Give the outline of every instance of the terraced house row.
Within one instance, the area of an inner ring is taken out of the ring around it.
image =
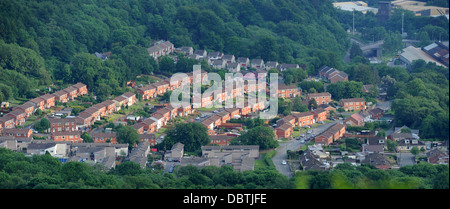
[[[277,121],[277,125],[275,129],[276,136],[279,138],[288,138],[292,136],[294,126],[295,127],[299,127],[308,126],[314,124],[314,123],[326,120],[326,117],[328,113],[328,111],[324,109],[320,108],[317,109],[309,112],[295,113],[291,115],[286,116],[282,118]]]
[[[65,103],[71,100],[73,100],[77,97],[88,93],[86,85],[82,83],[78,83],[61,90],[60,90],[52,94],[45,94],[39,97],[33,99],[23,104],[16,107],[9,113],[0,118],[0,130],[3,128],[8,128],[10,129],[16,126],[20,126],[24,124],[27,118],[33,115],[37,109],[43,110],[51,108],[55,106],[57,102]]]

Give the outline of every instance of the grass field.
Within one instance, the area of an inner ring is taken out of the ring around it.
[[[275,155],[276,154],[276,150],[272,150],[268,152],[263,154],[262,155],[261,159],[257,160],[255,160],[255,166],[254,164],[255,170],[261,168],[267,168],[267,167],[271,168],[276,169],[274,164],[272,160],[272,159]]]

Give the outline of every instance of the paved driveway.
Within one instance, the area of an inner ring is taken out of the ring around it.
[[[397,154],[398,161],[399,163],[399,167],[401,167],[409,165],[413,165],[415,164],[415,160],[414,155],[409,152],[401,152]]]

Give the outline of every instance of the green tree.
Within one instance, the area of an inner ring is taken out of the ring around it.
[[[206,127],[199,123],[194,122],[190,123],[183,123],[177,124],[173,126],[166,131],[167,134],[163,142],[160,146],[162,148],[170,149],[174,144],[179,142],[183,144],[185,151],[190,152],[195,152],[200,150],[202,146],[207,145],[210,141]]]
[[[241,136],[236,138],[232,140],[231,144],[238,145],[259,145],[260,150],[265,150],[269,149],[274,148],[277,146],[277,142],[275,140],[275,135],[273,131],[269,128],[262,126],[258,126],[251,129],[250,129],[246,132],[241,134]]]
[[[120,143],[128,144],[129,145],[129,149],[140,141],[139,133],[138,133],[136,129],[131,126],[122,126],[117,129],[117,141]]]

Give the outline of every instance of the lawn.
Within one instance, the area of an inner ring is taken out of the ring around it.
[[[275,166],[272,160],[272,159],[275,155],[276,154],[276,150],[272,150],[268,152],[263,154],[262,155],[261,159],[255,160],[255,166],[254,164],[255,170],[261,168],[271,168],[275,169]]]

